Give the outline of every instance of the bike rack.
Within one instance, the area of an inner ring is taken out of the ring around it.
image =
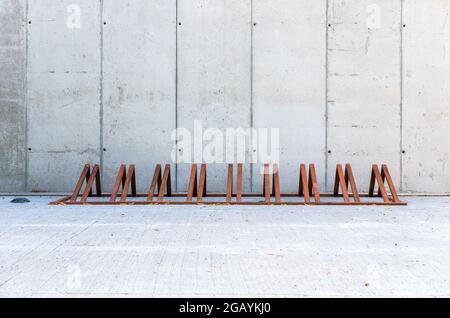
[[[334,191],[330,193],[320,193],[314,164],[307,165],[302,163],[299,167],[299,184],[297,193],[282,193],[280,189],[280,173],[277,163],[271,166],[265,163],[263,173],[263,193],[243,193],[243,164],[237,164],[237,184],[236,191],[234,191],[234,164],[228,164],[226,193],[207,193],[207,164],[192,164],[187,193],[176,193],[172,191],[171,180],[171,164],[164,165],[164,170],[160,164],[156,165],[148,193],[144,194],[137,193],[136,182],[136,169],[134,164],[127,166],[123,163],[119,168],[113,188],[112,193],[102,193],[100,173],[100,166],[86,164],[83,169],[72,195],[50,203],[52,205],[190,205],[325,205],[343,205],[347,206],[370,205],[393,206],[408,205],[400,200],[388,169],[387,165],[383,164],[380,169],[378,165],[372,165],[369,193],[358,193],[357,187],[351,165],[346,163],[345,170],[342,164],[337,164],[334,187]],[[94,182],[96,187],[95,196],[93,192]],[[388,184],[389,194],[384,184]]]

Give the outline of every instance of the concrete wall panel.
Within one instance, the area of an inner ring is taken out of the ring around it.
[[[100,129],[99,125],[100,75],[100,1],[78,0],[74,8],[72,0],[29,0],[29,19],[31,23],[28,28],[29,46],[28,53],[28,146],[30,147],[28,169],[29,176],[28,185],[30,191],[71,191],[85,162],[98,163],[100,159]]]
[[[403,158],[403,189],[409,192],[450,193],[450,144],[448,140],[450,121],[449,101],[450,97],[450,2],[446,0],[423,1],[417,0],[405,0],[404,7],[403,56],[404,60],[403,75],[403,147],[405,151]]]
[[[371,165],[385,163],[390,167],[390,172],[398,185],[400,176],[400,110],[401,96],[400,92],[401,74],[400,44],[401,40],[401,1],[383,0],[350,0],[331,0],[329,4],[328,79],[328,191],[333,187],[336,163],[351,163],[360,190],[368,191]]]
[[[216,128],[223,129],[229,127],[249,128],[251,124],[250,100],[251,92],[251,0],[179,0],[178,5],[178,19],[180,24],[178,28],[178,127],[193,129],[194,120],[202,121],[203,128]],[[208,186],[211,191],[225,191],[226,165],[218,164],[210,167],[208,174]],[[178,165],[178,183],[180,191],[186,191],[190,168],[186,165]],[[248,190],[250,182],[250,166],[246,164],[244,186]]]
[[[263,0],[254,2],[254,44],[253,59],[254,63],[253,104],[254,127],[259,128],[280,128],[280,175],[282,179],[282,192],[298,191],[299,164],[303,162],[316,164],[320,185],[323,189],[325,177],[325,128],[326,38],[326,1],[292,0],[275,1]],[[253,188],[257,192],[262,190],[262,177],[260,173],[260,165],[254,165]]]
[[[26,112],[25,101],[25,56],[26,52],[25,33],[25,1],[9,0],[0,0],[0,70],[1,70],[0,83],[0,192],[19,192],[25,190],[26,134],[25,116]]]
[[[104,175],[105,185],[111,188],[118,168],[121,163],[133,163],[137,165],[138,189],[147,193],[155,163],[170,163],[172,147],[171,134],[175,128],[176,62],[176,0],[129,0],[125,1],[105,0],[103,17],[106,24],[104,28],[104,74],[103,78],[104,88],[103,132],[104,136]]]

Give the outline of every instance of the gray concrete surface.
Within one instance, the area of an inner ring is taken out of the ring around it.
[[[178,119],[178,127],[188,128],[193,131],[195,120],[201,120],[204,130],[211,128],[219,128],[224,135],[226,128],[248,128],[252,127],[251,116],[251,57],[252,53],[251,40],[251,0],[208,1],[200,0],[180,0],[178,4],[178,89],[177,109]],[[220,165],[213,165],[207,175],[211,178],[211,191],[225,191],[226,186],[222,178],[224,170]],[[177,172],[178,176],[178,186],[181,190],[187,189],[190,171],[190,167],[186,165],[180,165]],[[244,181],[244,186],[249,189],[250,180],[247,176]],[[249,165],[245,168],[249,170]]]
[[[361,189],[367,189],[368,172],[367,167],[371,162],[386,162],[398,185],[401,173],[401,162],[400,158],[401,92],[399,88],[401,81],[400,67],[401,63],[401,1],[384,0],[374,1],[370,0],[354,1],[338,0],[340,1],[329,1],[328,18],[329,27],[328,32],[328,148],[331,152],[327,157],[330,171],[338,163],[352,161],[354,172],[366,181],[360,185]],[[328,173],[328,185],[333,185],[334,173]]]
[[[2,76],[0,80],[0,191],[71,191],[83,162],[103,163],[104,181],[112,181],[119,162],[136,163],[143,173],[149,171],[153,162],[170,160],[171,130],[177,126],[190,128],[194,119],[203,119],[205,127],[280,127],[282,171],[295,173],[299,162],[315,162],[318,166],[319,183],[331,189],[334,163],[353,163],[362,190],[367,189],[370,163],[389,163],[394,178],[402,192],[450,193],[450,147],[446,137],[450,119],[447,108],[450,95],[449,4],[448,0],[319,0],[242,1],[218,0],[0,0],[0,62]],[[223,188],[222,168],[209,172],[212,189]],[[188,170],[181,167],[175,175],[180,190],[185,190]],[[245,186],[259,187],[260,179],[256,172],[252,178],[246,175]],[[80,24],[74,23],[73,5],[79,5]],[[285,179],[286,190],[295,190],[296,181]]]
[[[26,205],[14,205],[10,203],[11,197],[1,197],[0,205],[0,296],[113,297],[166,297],[235,296],[262,297],[359,296],[368,297],[389,296],[450,296],[450,198],[404,198],[410,204],[406,207],[215,207],[211,206],[119,207],[66,207],[45,205],[50,198],[31,198],[33,203]]]
[[[327,76],[326,57],[327,28],[326,21],[326,1],[292,0],[275,1],[265,0],[253,2],[254,37],[253,44],[254,49],[253,56],[253,105],[254,127],[275,127],[280,129],[280,171],[285,175],[297,176],[300,162],[314,163],[318,166],[317,177],[321,188],[325,188],[326,156],[326,94],[325,85]],[[253,189],[262,189],[262,178],[259,165],[253,165]],[[289,191],[298,187],[298,180],[285,178],[282,186]]]
[[[25,93],[26,71],[26,52],[25,48],[26,42],[25,29],[26,17],[24,4],[26,0],[0,0],[0,7],[0,100],[0,179],[2,184],[0,188],[13,192],[25,190],[26,184],[26,114]]]
[[[447,134],[450,120],[450,114],[448,106],[450,81],[450,1],[433,1],[425,2],[418,0],[409,0],[404,3],[403,60],[403,122],[402,137],[404,150],[402,188],[411,191],[418,191],[421,187],[430,191],[439,192],[441,188],[448,192],[450,188],[450,172],[449,165],[450,143],[447,138]]]
[[[68,23],[69,12],[68,7],[74,1],[29,0],[28,19],[28,46],[27,97],[28,162],[27,181],[29,191],[53,191],[73,187],[72,180],[65,176],[79,173],[79,165],[73,164],[80,162],[99,162],[101,154],[100,143],[100,71],[100,33],[99,6],[96,1],[86,0],[77,1],[81,8],[82,17],[80,27]]]
[[[144,176],[153,175],[155,163],[170,163],[173,144],[171,135],[176,126],[176,109],[174,101],[176,94],[176,27],[176,10],[175,1],[145,0],[147,1],[104,1],[103,16],[104,25],[103,30],[103,97],[103,146],[106,150],[103,155],[103,173],[106,189],[112,189],[118,168],[122,163],[133,163],[137,165],[138,173]],[[139,183],[139,191],[148,191],[149,183]]]

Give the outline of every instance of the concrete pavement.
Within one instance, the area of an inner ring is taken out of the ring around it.
[[[450,296],[450,198],[406,198],[408,207],[322,207],[180,206],[63,207],[46,205],[53,198],[33,197],[30,204],[10,204],[11,197],[0,197],[0,296],[53,297],[242,297],[385,296]]]

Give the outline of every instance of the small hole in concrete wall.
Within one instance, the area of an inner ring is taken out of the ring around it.
[[[406,27],[406,24],[403,24],[403,27]]]
[[[32,23],[32,21],[30,21],[27,23],[31,25]]]
[[[29,151],[32,151],[32,148],[28,148]]]
[[[107,151],[106,148],[103,148],[103,151],[106,152]]]
[[[255,26],[258,24],[256,22],[252,24]]]
[[[328,27],[331,27],[333,25],[329,24],[328,23]]]
[[[183,24],[180,22],[177,24],[180,26]]]
[[[105,25],[108,23],[106,22],[102,23]]]
[[[402,150],[402,154],[405,154],[407,152],[404,150]]]
[[[328,150],[328,153],[331,154],[333,152],[330,150]]]

